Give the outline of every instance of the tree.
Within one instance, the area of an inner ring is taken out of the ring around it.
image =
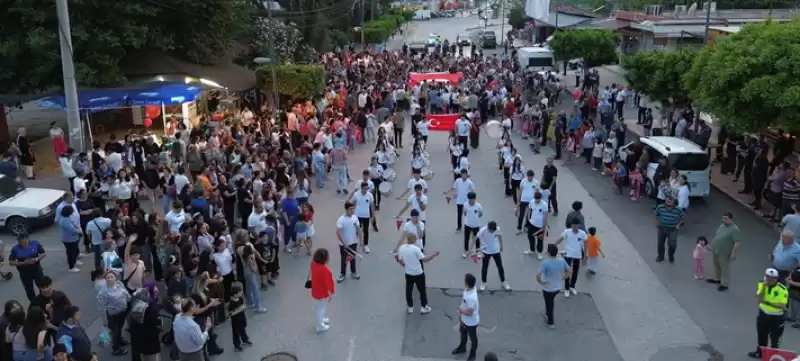
[[[554,53],[557,59],[566,62],[575,58],[583,58],[585,66],[590,67],[613,63],[617,59],[617,55],[616,51],[618,43],[618,38],[611,30],[605,29],[568,29],[557,31],[549,43],[550,48]]]
[[[685,83],[693,99],[704,109],[715,115],[720,121],[742,131],[762,131],[769,126],[779,126],[794,130],[800,128],[800,80],[796,74],[797,65],[800,61],[800,54],[796,50],[800,45],[800,21],[794,20],[786,23],[768,22],[758,24],[746,25],[738,33],[716,40],[714,46],[702,50],[685,78]]]
[[[691,68],[697,52],[689,49],[683,49],[678,51],[666,52],[638,52],[623,59],[623,67],[626,71],[625,78],[629,85],[638,91],[643,92],[652,100],[661,102],[667,106],[673,106],[683,104],[687,99],[688,92],[684,86],[683,77]]]
[[[260,57],[274,57],[278,64],[294,61],[300,47],[304,39],[301,31],[295,27],[278,20],[259,19],[256,23],[256,29],[257,35],[250,44],[251,58]]]
[[[299,100],[309,100],[321,95],[324,91],[324,71],[322,67],[314,65],[303,65],[283,64],[276,67],[269,65],[260,67],[256,71],[257,86],[269,95],[273,93],[272,71],[275,71],[278,85],[278,92],[282,98],[281,104],[290,104],[294,101]],[[282,100],[289,100],[288,102]]]
[[[508,23],[512,28],[516,30],[523,29],[528,18],[528,17],[525,13],[524,5],[516,4],[509,10],[508,17]]]

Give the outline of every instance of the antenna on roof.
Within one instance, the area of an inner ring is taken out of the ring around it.
[[[687,11],[687,15],[690,16],[694,16],[698,7],[696,2],[692,3],[692,4]]]

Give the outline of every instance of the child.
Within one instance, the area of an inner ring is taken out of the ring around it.
[[[565,140],[566,148],[566,163],[571,163],[574,155],[576,154],[577,150],[575,144],[575,134],[573,130],[568,131],[567,139]]]
[[[625,165],[623,161],[618,161],[617,166],[615,170],[613,170],[613,188],[618,190],[619,194],[622,194],[622,188],[625,184],[627,177],[627,171]]]
[[[602,144],[602,140],[598,138],[596,141],[595,147],[592,150],[592,159],[593,157],[592,170],[594,171],[598,171],[602,164],[604,152],[604,148]],[[605,175],[607,171],[603,170],[602,174]]]
[[[589,235],[586,242],[587,269],[587,273],[591,275],[596,275],[597,268],[599,260],[599,256],[605,258],[605,255],[602,250],[600,240],[596,236],[596,227],[588,227]]]
[[[612,142],[606,142],[602,150],[602,160],[604,169],[603,173],[604,175],[611,171],[612,171],[614,156],[614,147]]]
[[[238,282],[234,282],[231,287],[232,296],[227,306],[228,311],[230,316],[234,347],[235,351],[240,352],[242,351],[242,344],[249,346],[253,346],[246,332],[247,322],[243,294],[243,288],[242,284]]]
[[[694,277],[696,280],[700,280],[704,279],[704,262],[705,252],[708,251],[708,241],[705,236],[698,237],[696,242],[696,246],[693,252],[694,266]]]
[[[305,234],[306,240],[306,247],[308,252],[308,256],[312,255],[313,242],[312,238],[315,234],[315,230],[313,220],[314,210],[313,206],[309,203],[305,203],[302,207],[302,212],[305,218],[306,226],[306,230]]]
[[[273,237],[269,237],[268,236],[269,240],[266,246],[269,254],[269,258],[265,259],[266,263],[266,278],[268,284],[274,286],[274,280],[278,278],[278,273],[280,268],[279,261],[279,237],[275,236]]]
[[[306,236],[307,228],[307,224],[305,216],[302,212],[297,217],[297,221],[295,227],[297,242],[296,240],[295,246],[296,258],[301,256],[299,251],[301,247],[305,247],[309,254],[311,249],[307,247],[307,234]]]
[[[664,204],[667,196],[671,191],[668,181],[665,179],[660,182],[657,193],[656,205]]]
[[[638,201],[640,194],[641,189],[643,185],[643,180],[642,173],[638,167],[636,166],[632,168],[629,176],[630,180],[631,189],[629,193],[632,201]]]

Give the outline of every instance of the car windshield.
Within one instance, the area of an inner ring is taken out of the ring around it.
[[[489,33],[484,33],[483,36],[484,39],[495,39],[496,36],[495,35],[493,32],[487,32]]]
[[[709,156],[705,153],[692,153],[678,154],[674,153],[667,156],[670,166],[681,171],[702,171],[709,168]]]
[[[0,199],[4,200],[13,197],[25,189],[25,186],[20,182],[9,177],[0,177]]]

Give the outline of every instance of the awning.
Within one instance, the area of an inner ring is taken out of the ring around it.
[[[209,80],[228,88],[233,91],[244,91],[256,86],[256,79],[255,72],[247,68],[231,63],[232,56],[227,56],[216,65],[203,65],[195,64],[164,52],[152,50],[146,50],[129,54],[119,63],[127,77],[139,77],[177,74],[181,75]]]

